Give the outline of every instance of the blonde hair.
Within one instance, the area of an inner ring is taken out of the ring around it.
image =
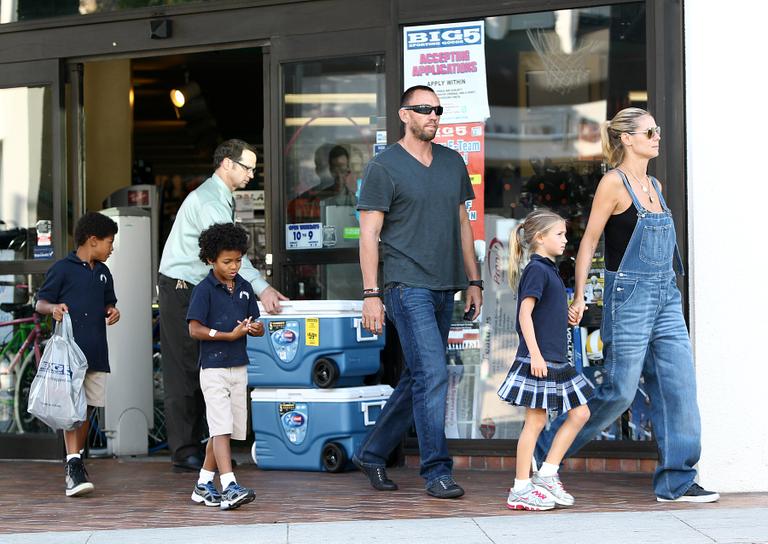
[[[621,139],[621,134],[636,131],[638,128],[638,119],[644,116],[651,115],[648,111],[638,108],[631,107],[620,110],[611,120],[607,121],[601,125],[601,135],[603,155],[608,165],[612,168],[617,166],[624,160],[625,154],[625,149]]]
[[[560,222],[565,222],[565,219],[550,209],[540,208],[529,213],[523,221],[517,225],[510,234],[509,245],[509,283],[512,288],[516,288],[520,277],[520,266],[526,251],[533,251],[535,247],[535,239],[537,235],[546,233],[555,225]]]

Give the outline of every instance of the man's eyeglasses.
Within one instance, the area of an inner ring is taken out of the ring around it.
[[[242,167],[246,172],[250,174],[254,174],[255,172],[255,167],[251,167],[247,166],[236,160],[232,159],[230,159],[232,162]]]
[[[422,115],[429,115],[433,110],[437,116],[441,116],[443,113],[443,107],[439,105],[437,106],[433,106],[425,104],[420,105],[413,105],[403,106],[399,109],[409,110],[414,111]]]
[[[642,131],[636,131],[628,132],[628,134],[645,134],[648,139],[652,139],[656,135],[661,136],[661,126],[655,126]]]

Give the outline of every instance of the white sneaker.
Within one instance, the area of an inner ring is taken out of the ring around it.
[[[516,510],[544,511],[554,509],[555,503],[551,495],[544,490],[535,486],[530,482],[523,490],[516,492],[511,488],[506,504],[509,509]]]
[[[555,503],[562,506],[570,506],[574,505],[575,501],[574,497],[566,491],[560,479],[558,474],[545,477],[540,476],[538,472],[532,474],[531,483],[546,490],[552,497]]]

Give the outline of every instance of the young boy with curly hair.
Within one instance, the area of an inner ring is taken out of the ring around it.
[[[199,341],[200,383],[204,398],[210,438],[207,444],[204,462],[191,498],[196,503],[228,510],[255,500],[254,490],[238,485],[232,467],[230,439],[244,440],[246,436],[247,414],[247,372],[246,335],[259,336],[264,334],[263,324],[256,320],[260,315],[255,294],[250,283],[238,274],[248,247],[247,234],[241,227],[229,223],[213,225],[201,233],[199,240],[199,259],[212,267],[207,277],[193,289],[187,315],[190,336]],[[221,492],[215,487],[213,480],[217,468],[220,474]]]

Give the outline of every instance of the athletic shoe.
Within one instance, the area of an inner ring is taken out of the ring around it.
[[[222,497],[212,481],[204,484],[196,484],[191,496],[192,501],[199,504],[202,503],[209,507],[213,507],[220,506]]]
[[[87,472],[81,458],[73,458],[66,462],[66,474],[65,478],[66,488],[66,497],[86,495],[94,490],[94,485],[87,479]]]
[[[546,491],[529,483],[525,488],[520,491],[516,492],[511,488],[506,504],[509,509],[516,510],[522,510],[541,511],[550,510],[555,507],[555,501]]]
[[[539,473],[534,473],[531,479],[531,483],[534,485],[544,489],[552,496],[556,504],[563,506],[572,506],[575,502],[574,497],[566,491],[560,479],[558,473],[552,476],[544,477],[540,476]]]
[[[255,494],[254,490],[240,486],[237,482],[232,482],[222,491],[221,496],[220,509],[225,510],[234,509],[253,501],[255,498]]]
[[[456,483],[452,476],[448,475],[439,477],[426,487],[427,494],[440,499],[451,499],[458,498],[464,495],[465,492],[463,488]]]
[[[682,495],[674,499],[668,499],[660,497],[656,497],[658,502],[680,502],[707,503],[719,501],[720,495],[716,492],[706,490],[696,483],[693,483],[691,487]]]

